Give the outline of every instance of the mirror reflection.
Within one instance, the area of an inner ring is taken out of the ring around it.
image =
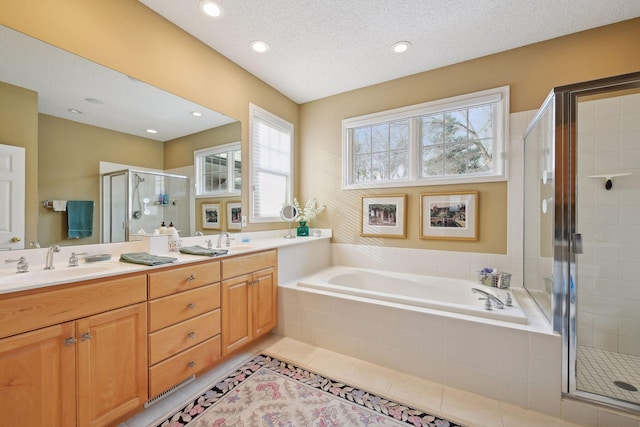
[[[140,230],[150,233],[161,226],[162,221],[174,222],[183,237],[199,231],[206,234],[216,232],[203,227],[202,208],[203,204],[218,203],[221,207],[220,231],[227,231],[225,212],[228,204],[238,218],[241,189],[241,125],[238,121],[5,27],[0,26],[0,51],[4,57],[0,72],[0,158],[6,148],[24,147],[26,158],[24,176],[12,179],[26,183],[26,192],[38,191],[38,212],[23,211],[18,215],[29,228],[26,233],[43,247],[53,244],[73,245],[125,240]],[[66,207],[59,209],[68,201],[93,202],[92,217],[80,217],[90,230],[79,234],[71,233]],[[30,247],[17,228],[0,237],[0,249]],[[115,200],[113,187],[108,187],[104,178],[116,172],[122,173],[119,199]],[[21,203],[1,211],[0,215],[17,215]],[[197,166],[195,152],[214,150]],[[214,151],[232,144],[238,150]],[[31,229],[37,223],[37,234]]]

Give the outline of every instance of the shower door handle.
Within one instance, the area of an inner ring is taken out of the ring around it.
[[[572,236],[572,243],[573,253],[576,254],[582,254],[583,252],[583,248],[582,237],[581,233],[574,233]]]

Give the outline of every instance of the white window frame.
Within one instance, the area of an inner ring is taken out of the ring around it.
[[[227,191],[204,192],[203,173],[201,169],[202,164],[201,159],[207,156],[227,152],[228,154],[227,159],[233,160],[231,153],[237,151],[241,151],[241,141],[231,143],[224,144],[203,149],[194,150],[194,176],[196,191],[195,198],[201,198],[224,197],[232,197],[241,195],[241,190],[235,190],[234,185],[234,168],[232,163],[227,165]]]
[[[360,189],[402,187],[487,182],[506,181],[508,168],[507,160],[509,127],[509,85],[496,88],[448,98],[345,119],[342,122],[343,178],[342,189]],[[472,107],[490,103],[494,103],[496,107],[494,118],[496,122],[494,126],[495,137],[494,154],[494,167],[492,173],[437,177],[419,177],[421,161],[420,146],[420,117],[425,115]],[[409,119],[410,130],[409,153],[409,167],[407,178],[387,181],[352,182],[354,162],[355,160],[353,144],[350,137],[352,129],[359,127]]]
[[[293,201],[294,155],[294,128],[293,124],[272,113],[254,104],[250,104],[249,125],[249,139],[250,143],[249,164],[249,178],[250,182],[249,189],[249,208],[250,216],[249,221],[255,223],[280,222],[282,221],[278,212],[273,212],[272,215],[261,215],[256,211],[255,200],[257,196],[256,192],[258,175],[255,151],[258,146],[258,142],[254,140],[254,124],[256,118],[271,125],[289,134],[290,138],[289,143],[289,169],[285,175],[286,182],[285,195],[285,200],[278,201],[278,204]]]

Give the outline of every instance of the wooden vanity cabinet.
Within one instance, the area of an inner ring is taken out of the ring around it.
[[[200,264],[165,269],[149,274],[148,331],[149,365],[149,397],[154,398],[191,377],[214,366],[221,356],[220,339],[221,326],[220,310],[220,261],[208,261]]]
[[[1,296],[0,303],[0,374],[0,412],[13,425],[36,426],[104,426],[113,425],[139,411],[147,400],[146,291],[146,275],[133,275],[120,278],[96,280]]]
[[[277,252],[272,250],[222,260],[222,282],[221,286],[222,302],[222,355],[226,356],[257,338],[267,333],[277,326]]]

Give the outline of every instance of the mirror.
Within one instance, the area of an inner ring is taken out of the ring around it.
[[[284,221],[288,223],[288,234],[283,237],[287,239],[295,238],[297,236],[292,235],[291,230],[291,223],[296,221],[300,213],[298,208],[291,204],[284,204],[280,212],[280,216]]]
[[[38,191],[38,212],[25,212],[26,225],[37,223],[38,232],[36,238],[42,247],[54,244],[74,245],[101,243],[102,218],[104,210],[101,194],[101,174],[127,169],[186,176],[194,182],[193,151],[241,141],[241,125],[238,121],[142,82],[0,25],[0,51],[4,59],[0,68],[0,112],[3,116],[1,123],[11,123],[12,130],[0,125],[0,144],[23,146],[26,150],[26,182],[38,176],[37,189],[27,184],[27,191]],[[67,215],[45,206],[45,202],[67,200],[94,200],[92,237],[69,241],[67,233]],[[177,225],[183,237],[202,230],[201,206],[206,203],[238,203],[241,198],[237,193],[226,197],[195,198],[192,184],[186,201],[189,205],[189,219]],[[162,203],[159,198],[164,189],[157,185],[142,194],[136,194],[135,199],[129,198],[131,230],[138,231],[136,211],[140,211],[143,219],[146,211],[153,211]],[[135,182],[127,190],[131,196],[134,192]],[[225,232],[227,220],[222,220],[221,229]],[[139,205],[138,198],[149,201]],[[27,237],[35,235],[27,229]],[[15,137],[18,133],[27,137]]]

